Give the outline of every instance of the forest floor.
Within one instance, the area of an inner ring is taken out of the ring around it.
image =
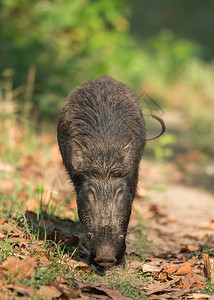
[[[42,137],[36,149],[29,154],[21,155],[14,164],[0,160],[0,195],[1,199],[0,208],[1,212],[0,219],[0,299],[112,299],[116,300],[141,299],[214,299],[214,166],[208,161],[204,162],[202,152],[191,150],[184,151],[167,160],[161,159],[157,160],[149,158],[146,152],[140,167],[138,188],[134,202],[127,240],[126,262],[125,266],[115,266],[104,271],[98,270],[87,264],[88,251],[87,244],[82,226],[78,221],[75,198],[72,188],[66,178],[54,135],[47,134]],[[177,118],[169,115],[168,128],[173,131]],[[19,141],[15,141],[14,149]],[[21,129],[16,130],[23,133]]]

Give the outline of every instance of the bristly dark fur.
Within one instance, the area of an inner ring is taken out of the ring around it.
[[[64,164],[70,177],[74,184],[77,196],[78,211],[80,219],[91,234],[91,255],[94,257],[108,253],[113,253],[117,260],[121,259],[125,250],[125,240],[119,240],[118,236],[126,235],[127,228],[131,211],[131,207],[138,179],[138,169],[146,138],[144,121],[137,97],[130,88],[108,76],[103,77],[92,80],[79,87],[68,97],[67,102],[60,116],[57,130],[59,147],[61,152]]]

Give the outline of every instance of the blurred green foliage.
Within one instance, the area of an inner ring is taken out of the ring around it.
[[[64,98],[75,86],[91,78],[107,73],[114,73],[123,66],[123,72],[125,73],[128,67],[129,61],[129,49],[133,49],[133,41],[127,37],[127,31],[130,23],[125,19],[123,5],[125,1],[117,0],[101,0],[97,1],[81,0],[40,1],[18,0],[13,1],[3,0],[1,11],[1,20],[4,25],[2,29],[1,36],[2,51],[1,52],[1,70],[8,68],[12,68],[15,70],[14,79],[15,86],[20,86],[28,83],[30,75],[29,71],[35,67],[36,79],[35,84],[33,83],[34,94],[32,100],[34,109],[40,110],[39,114],[48,117],[58,114],[59,109],[60,98]],[[133,56],[132,50],[130,53]]]
[[[207,60],[212,60],[214,51],[214,42],[213,35],[214,25],[213,21],[214,7],[214,1],[210,0],[186,0],[185,2],[180,0],[166,0],[162,1],[152,0],[148,1],[142,0],[133,0],[132,3],[131,28],[131,32],[137,40],[143,37],[144,40],[157,36],[162,28],[173,32],[176,36],[192,42],[201,45],[204,50],[200,52],[200,56]]]
[[[155,159],[160,161],[166,159],[173,157],[174,152],[173,154],[172,144],[176,142],[176,138],[175,135],[169,133],[169,134],[163,136],[161,139],[157,140],[155,144],[150,144],[149,146],[149,150],[151,150],[153,155],[155,158]]]
[[[66,96],[78,85],[94,77],[108,74],[130,85],[137,90],[144,79],[157,72],[167,81],[173,80],[189,59],[197,53],[197,47],[193,44],[182,39],[177,39],[172,32],[164,31],[150,40],[144,45],[137,43],[129,33],[130,25],[129,21],[131,8],[131,3],[123,0],[57,0],[53,1],[47,0],[34,1],[26,0],[2,0],[1,19],[3,25],[1,33],[1,61],[0,70],[14,69],[14,87],[25,86],[25,91],[20,96],[21,110],[33,112],[33,117],[39,120],[44,118],[53,120],[58,114]]]
[[[200,49],[199,45],[188,41],[181,38],[180,39],[176,38],[172,32],[168,30],[162,30],[158,36],[149,39],[147,43],[148,44],[147,48],[151,54],[155,58],[153,60],[158,71],[164,75],[167,81],[174,80],[179,76],[180,76],[183,69],[192,58],[200,53]]]
[[[140,96],[144,91],[165,105],[174,109],[184,109],[190,117],[188,123],[190,130],[186,141],[195,145],[198,149],[212,152],[209,137],[213,136],[214,128],[213,119],[210,113],[213,109],[214,89],[213,90],[214,71],[210,54],[208,63],[201,58],[208,58],[207,54],[213,46],[205,41],[210,38],[211,27],[209,27],[211,16],[210,12],[206,16],[205,12],[212,11],[213,4],[207,0],[202,3],[198,0],[188,0],[188,9],[184,8],[178,0],[171,2],[166,0],[167,5],[155,1],[101,0],[2,0],[0,12],[1,27],[0,34],[0,116],[4,118],[9,114],[20,114],[32,122],[33,119],[39,128],[44,122],[49,121],[55,124],[66,97],[75,87],[90,79],[107,74],[128,85]],[[158,157],[172,156],[167,150],[168,138],[163,138],[161,144],[156,144],[154,155]],[[204,20],[207,32],[203,35],[205,27],[198,31],[198,39],[191,37],[191,30],[195,38],[196,34],[191,22],[195,22],[196,16],[200,17],[200,22]],[[185,35],[185,24],[189,35]]]

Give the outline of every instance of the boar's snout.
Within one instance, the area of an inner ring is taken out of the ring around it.
[[[116,258],[112,256],[113,257],[109,256],[98,256],[100,257],[96,257],[94,260],[98,265],[106,267],[114,265],[117,261],[117,259]]]
[[[107,267],[108,266],[114,265],[117,261],[117,259],[115,257],[115,253],[114,248],[107,244],[103,244],[105,245],[100,245],[96,250],[96,258],[94,260],[98,265]]]
[[[95,256],[94,260],[98,265],[106,267],[114,265],[117,261],[118,261],[116,257],[117,257],[116,254],[115,250],[116,250],[114,246],[110,244],[106,241],[104,241],[104,243],[100,245],[97,245],[95,252],[96,253]]]

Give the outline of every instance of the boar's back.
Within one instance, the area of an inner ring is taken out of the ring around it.
[[[71,179],[75,171],[81,173],[92,171],[94,174],[99,171],[103,174],[113,167],[115,170],[115,165],[125,172],[137,171],[139,162],[142,155],[145,142],[145,127],[142,112],[137,97],[132,90],[125,85],[108,76],[103,77],[92,80],[79,87],[72,93],[68,97],[67,102],[60,116],[58,126],[58,141],[63,160]]]

